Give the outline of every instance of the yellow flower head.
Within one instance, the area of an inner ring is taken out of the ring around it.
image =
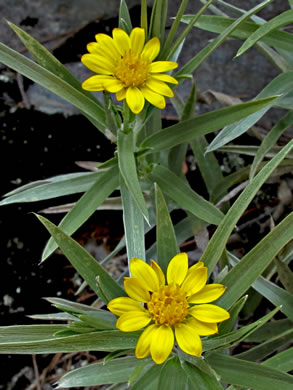
[[[144,358],[150,354],[155,363],[161,364],[168,358],[174,346],[175,338],[179,347],[186,353],[195,356],[201,356],[202,350],[201,336],[208,336],[218,332],[217,324],[231,317],[225,309],[209,303],[220,297],[225,291],[225,287],[220,284],[206,284],[208,276],[207,269],[201,261],[188,269],[188,258],[186,253],[180,253],[170,260],[167,270],[167,285],[165,280],[165,276],[159,265],[152,260],[150,265],[139,259],[133,258],[130,262],[130,270],[132,277],[124,278],[124,287],[129,297],[121,297],[111,300],[108,304],[108,309],[119,317],[116,324],[117,329],[126,332],[130,332],[145,328],[138,340],[135,353],[137,358]]]
[[[120,101],[126,98],[127,103],[133,113],[138,114],[143,108],[145,103],[145,99],[158,108],[163,109],[166,104],[164,96],[170,97],[174,96],[173,92],[166,82],[176,84],[179,82],[173,77],[164,73],[176,68],[178,64],[171,61],[152,61],[158,56],[160,49],[160,42],[158,38],[153,38],[145,44],[145,30],[142,28],[135,28],[131,31],[130,36],[123,30],[119,28],[115,28],[112,33],[113,38],[104,34],[96,34],[96,42],[92,42],[87,45],[89,53],[82,56],[81,60],[84,65],[97,74],[84,81],[82,85],[83,88],[90,91],[107,91],[111,93],[116,93],[117,100]]]

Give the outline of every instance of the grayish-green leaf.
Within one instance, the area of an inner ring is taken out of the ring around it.
[[[223,390],[223,388],[216,378],[213,376],[209,375],[203,371],[202,371],[197,367],[185,361],[185,362],[182,363],[182,367],[185,372],[187,376],[189,381],[188,380],[189,387],[188,385],[187,389],[192,390]],[[180,388],[181,387],[176,388],[179,390]]]
[[[275,101],[276,96],[268,98],[262,99],[227,107],[204,114],[192,119],[184,121],[156,132],[144,140],[141,144],[141,148],[153,148],[152,153],[162,150],[167,149],[180,144],[188,142],[198,137],[218,130],[227,125],[235,122],[270,105]]]
[[[120,174],[120,190],[122,199],[123,211],[123,218],[125,237],[127,251],[127,255],[129,260],[134,257],[139,258],[145,260],[144,218],[135,201],[125,184],[124,180]]]
[[[263,362],[262,365],[269,367],[270,367],[286,372],[291,371],[293,367],[293,347],[290,348],[279,353]]]
[[[209,269],[209,273],[211,273],[220,258],[225,247],[226,243],[238,220],[249,204],[261,186],[267,179],[278,165],[285,158],[287,153],[289,153],[293,146],[293,141],[290,141],[290,143],[284,147],[282,151],[266,164],[264,168],[257,174],[253,180],[245,189],[237,199],[227,213],[210,240],[208,245],[203,254],[201,259]],[[233,300],[232,305],[245,291],[245,290]],[[227,291],[225,295],[227,295]]]
[[[98,176],[96,181],[90,188],[79,200],[75,205],[65,216],[60,223],[59,226],[65,232],[70,235],[74,233],[96,210],[104,201],[119,185],[118,168],[119,167],[115,166],[108,170]],[[44,250],[42,256],[42,261],[48,258],[54,251],[58,247],[51,237]]]
[[[135,368],[140,362],[139,360],[134,357],[125,357],[121,358],[112,360],[105,365],[101,362],[88,365],[74,370],[68,373],[61,378],[58,383],[58,388],[66,388],[80,386],[84,387],[87,386],[97,386],[99,385],[126,382]]]
[[[148,175],[148,179],[154,183],[156,182],[164,193],[178,204],[182,208],[187,210],[199,218],[207,222],[218,225],[223,217],[222,212],[191,189],[187,182],[176,175],[167,168],[161,165],[158,165],[153,168],[152,172]]]
[[[59,228],[42,216],[38,216],[39,219],[47,229],[70,262],[77,271],[95,292],[99,295],[99,290],[97,287],[96,280],[97,276],[103,277],[104,284],[107,290],[107,296],[108,300],[121,296],[125,296],[125,292],[99,264],[85,249],[74,240],[66,234]]]
[[[262,99],[274,95],[281,95],[281,97],[265,107],[241,120],[237,123],[226,126],[215,138],[208,147],[207,152],[216,150],[222,146],[233,140],[245,132],[257,122],[273,105],[278,107],[278,101],[282,102],[282,97],[284,96],[293,90],[293,72],[283,73],[279,75],[270,82],[256,97],[256,99]]]
[[[98,104],[64,80],[60,77],[51,72],[1,43],[0,46],[0,61],[9,67],[20,73],[54,93],[63,98],[75,106],[101,131],[105,134],[105,122],[104,113],[99,104]]]
[[[157,261],[164,273],[165,272],[170,261],[179,251],[176,241],[176,238],[173,226],[167,205],[163,195],[158,185],[155,183],[155,192],[156,214],[156,231],[157,253]]]
[[[163,367],[160,376],[158,389],[163,389],[174,390],[183,389],[187,389],[187,384],[188,378],[185,372],[182,368],[179,359],[175,357],[166,361]]]
[[[251,250],[244,256],[238,264],[236,264],[224,278],[222,282],[227,288],[226,292],[217,302],[223,307],[228,308],[251,286],[262,273],[286,243],[290,241],[293,237],[293,212],[280,223],[268,234]]]
[[[261,26],[252,34],[247,39],[240,48],[237,53],[236,56],[240,56],[250,48],[257,42],[265,36],[271,32],[275,30],[288,24],[292,23],[293,17],[293,10],[289,10],[284,12],[283,12],[272,19]]]
[[[221,380],[225,383],[242,386],[256,390],[292,390],[293,382],[293,377],[274,368],[270,367],[266,367],[260,364],[241,360],[239,359],[221,354],[216,353],[208,356],[207,360],[215,370],[221,377]]]
[[[119,23],[119,27],[123,29],[124,29],[129,35],[132,29],[132,25],[130,16],[127,4],[125,0],[120,0],[119,19],[118,17]]]
[[[138,208],[148,223],[149,218],[148,212],[138,179],[137,172],[136,163],[134,155],[134,140],[133,133],[126,134],[119,130],[118,137],[118,161],[120,172],[122,176],[126,186],[131,194],[131,195],[136,203]]]

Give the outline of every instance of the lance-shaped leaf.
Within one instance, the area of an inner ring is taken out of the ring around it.
[[[99,277],[103,279],[106,296],[109,300],[117,297],[126,295],[124,291],[94,258],[79,244],[65,233],[59,228],[42,216],[38,216],[39,219],[47,229],[72,265],[93,290],[95,292],[99,295],[99,290],[96,283],[96,278]]]
[[[105,364],[102,362],[91,364],[87,366],[76,369],[68,373],[61,378],[58,382],[58,388],[67,388],[79,386],[83,387],[88,386],[97,386],[105,384],[110,384],[123,382],[127,382],[132,373],[137,365],[140,364],[140,361],[134,357],[124,357],[122,358],[114,359]]]
[[[274,368],[270,367],[266,367],[260,364],[241,360],[224,354],[215,353],[208,356],[207,361],[221,377],[221,382],[242,386],[256,390],[291,390],[293,385],[293,377]]]
[[[276,96],[227,107],[204,114],[200,115],[195,118],[184,121],[156,132],[145,139],[141,144],[141,148],[152,148],[151,152],[155,152],[173,147],[180,144],[188,142],[198,137],[218,130],[227,125],[235,122],[272,104],[275,100]]]
[[[182,367],[186,374],[188,378],[188,389],[193,390],[201,389],[202,390],[223,390],[223,388],[215,376],[208,375],[206,372],[202,371],[197,367],[190,363],[186,361],[182,362]],[[178,389],[180,388],[179,386]]]
[[[280,352],[274,356],[268,359],[262,363],[264,366],[275,368],[281,370],[285,372],[291,371],[293,366],[293,347],[290,348],[284,351]]]
[[[293,112],[289,112],[272,128],[264,138],[256,153],[255,157],[251,166],[250,173],[250,179],[254,176],[257,169],[260,163],[266,155],[271,149],[277,141],[280,136],[293,124]]]
[[[119,19],[118,17],[119,23],[119,27],[125,31],[126,31],[129,35],[132,29],[132,25],[130,16],[127,4],[125,0],[120,0]]]
[[[122,201],[123,209],[123,220],[124,226],[126,247],[127,251],[127,255],[129,260],[134,257],[139,258],[145,261],[145,250],[144,227],[144,218],[135,201],[125,184],[123,177],[120,174],[120,189]]]
[[[293,147],[293,141],[290,141],[272,160],[268,162],[262,170],[257,174],[253,180],[245,189],[237,199],[227,213],[210,240],[209,243],[204,252],[201,259],[209,269],[209,273],[211,273],[221,256],[227,241],[237,222],[261,186],[267,179],[278,165],[283,160]],[[246,291],[242,291],[241,294],[237,296],[238,298]],[[238,299],[236,298],[232,303]]]
[[[241,295],[245,293],[248,289],[262,273],[278,253],[289,241],[293,239],[293,212],[280,223],[268,234],[251,250],[243,257],[239,263],[232,268],[222,281],[222,282],[227,288],[226,293],[217,301],[221,307],[229,308]]]
[[[181,179],[167,168],[161,165],[157,165],[148,176],[148,180],[158,184],[162,191],[182,208],[189,211],[196,216],[204,221],[218,225],[223,218],[223,213],[212,204],[199,195],[194,191],[193,191],[185,180]]]
[[[105,122],[104,113],[99,104],[98,104],[60,77],[51,72],[22,55],[1,43],[0,46],[0,61],[9,67],[20,73],[59,96],[63,98],[75,106],[101,131],[105,134]]]
[[[120,171],[126,186],[137,205],[138,208],[148,223],[149,218],[148,213],[145,201],[143,196],[138,178],[137,171],[136,163],[134,153],[134,144],[133,133],[126,134],[119,130],[118,137],[118,163]]]
[[[288,10],[275,17],[261,26],[251,35],[247,39],[243,44],[238,51],[236,55],[237,57],[241,55],[254,45],[254,44],[267,35],[271,32],[275,30],[288,24],[292,23],[293,17],[293,10]]]
[[[21,202],[32,202],[44,200],[87,191],[97,180],[100,176],[102,172],[90,173],[79,172],[81,173],[74,173],[65,175],[61,175],[43,180],[29,183],[14,190],[9,193],[5,194],[6,198],[1,201],[0,205],[4,205]]]
[[[274,0],[266,0],[256,6],[250,10],[246,12],[226,29],[215,39],[211,43],[205,47],[194,57],[189,61],[177,72],[175,76],[183,75],[185,74],[189,74],[195,71],[205,59],[217,49],[239,26],[249,18],[273,1]]]
[[[195,25],[197,28],[211,32],[217,33],[221,33],[235,22],[235,19],[227,17],[211,15],[202,15]],[[293,48],[293,35],[285,31],[275,30],[269,33],[261,38],[261,41],[272,47],[282,49],[287,51],[292,52]],[[261,27],[259,25],[250,21],[246,21],[240,24],[232,33],[231,37],[239,39],[244,40],[251,36],[251,35]],[[184,15],[181,21],[184,23],[189,23],[193,15]]]
[[[207,152],[216,150],[217,149],[238,137],[245,132],[251,127],[269,110],[272,105],[278,106],[278,102],[282,103],[283,96],[285,96],[289,93],[293,91],[293,72],[291,71],[279,75],[268,84],[256,97],[256,99],[262,99],[272,95],[282,95],[280,98],[265,107],[241,120],[237,123],[226,126],[215,138],[208,147]]]
[[[179,252],[178,247],[176,242],[176,238],[173,225],[170,216],[168,208],[163,195],[158,185],[155,183],[155,192],[156,214],[156,230],[157,252],[157,261],[161,267],[164,272],[166,272],[168,264],[173,257]]]
[[[79,200],[75,205],[65,216],[60,223],[59,226],[65,232],[70,235],[74,233],[96,210],[104,201],[119,185],[118,168],[119,167],[115,166],[99,175],[95,183],[90,188]],[[51,238],[43,251],[42,260],[43,261],[49,257],[58,246],[55,241]]]
[[[163,367],[160,376],[158,389],[162,389],[175,390],[181,389],[185,389],[188,383],[188,377],[182,367],[178,358],[177,357],[167,360]]]
[[[0,327],[0,354],[35,354],[58,353],[74,352],[97,351],[103,351],[110,352],[118,350],[134,349],[136,345],[139,335],[137,332],[123,333],[117,330],[109,331],[98,331],[82,334],[76,334],[68,336],[54,336],[55,333],[69,328],[65,325],[17,325],[19,326]]]

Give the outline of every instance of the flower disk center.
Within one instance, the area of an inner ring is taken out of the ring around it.
[[[158,292],[153,292],[151,299],[147,304],[149,313],[151,314],[154,321],[159,325],[167,324],[168,325],[173,325],[180,322],[184,321],[188,313],[188,304],[184,292],[177,286],[170,285],[161,287]]]
[[[136,87],[142,85],[146,80],[148,76],[148,64],[144,61],[138,56],[134,55],[130,50],[124,57],[120,59],[117,65],[116,76],[124,85],[126,88],[131,86]]]

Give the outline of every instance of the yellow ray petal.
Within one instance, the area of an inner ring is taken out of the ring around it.
[[[200,304],[202,305],[197,305],[190,308],[189,309],[189,313],[194,317],[200,321],[210,323],[216,323],[224,321],[230,318],[230,314],[224,309],[216,305],[210,304]]]
[[[135,311],[131,311],[123,314],[119,318],[116,323],[116,327],[120,330],[124,332],[132,332],[143,328],[148,325],[151,320],[151,318],[148,312]]]
[[[117,49],[122,56],[124,56],[127,51],[131,48],[130,39],[127,33],[123,30],[119,28],[115,28],[112,33],[114,42]]]
[[[126,292],[129,296],[130,297],[139,302],[143,302],[145,303],[149,301],[150,299],[150,293],[146,290],[144,288],[141,284],[137,279],[125,277],[124,280],[124,288]]]
[[[137,27],[132,30],[130,36],[131,49],[132,53],[138,56],[139,56],[144,46],[145,38],[145,30],[142,28]]]
[[[144,358],[150,354],[150,346],[152,338],[154,332],[158,327],[156,324],[152,324],[147,327],[140,336],[137,343],[135,352],[135,356],[138,358]]]
[[[116,93],[123,89],[124,87],[124,86],[121,82],[121,81],[116,79],[116,78],[111,79],[113,80],[108,80],[104,82],[104,86],[105,90],[111,93]]]
[[[126,93],[126,100],[129,107],[134,114],[137,114],[141,112],[144,106],[145,101],[142,93],[139,88],[135,87],[128,87]]]
[[[91,42],[87,44],[87,49],[89,53],[99,54],[100,53],[99,48],[99,46],[97,42]]]
[[[154,62],[149,65],[149,71],[152,73],[161,73],[169,71],[178,67],[178,65],[176,62],[170,61],[156,61],[158,62]]]
[[[148,291],[152,291],[153,292],[158,291],[159,287],[159,280],[156,273],[152,268],[152,267],[142,260],[137,258],[132,258],[130,261],[130,270],[131,276],[138,280],[139,280],[140,284]]]
[[[107,81],[115,79],[112,77],[114,76],[102,75],[94,75],[83,82],[82,87],[83,89],[91,91],[101,91],[105,89],[104,87],[104,83]]]
[[[100,52],[101,54],[105,53],[111,57],[114,57],[116,61],[117,60],[120,58],[121,58],[121,56],[115,45],[113,38],[106,34],[100,33],[95,36],[95,37],[100,46],[101,50],[102,48],[102,53]]]
[[[204,266],[204,262],[198,261],[200,262],[198,262],[189,268],[188,273],[188,274],[192,272],[196,269]]]
[[[165,98],[161,95],[155,92],[148,88],[148,87],[145,86],[140,88],[141,91],[146,100],[156,107],[160,109],[164,109],[166,105],[166,103]]]
[[[199,291],[188,298],[188,302],[194,304],[200,304],[213,302],[221,296],[222,296],[226,289],[224,285],[220,284],[209,284],[205,286]]]
[[[141,54],[141,57],[146,61],[149,63],[150,63],[156,58],[159,53],[160,49],[160,40],[156,37],[153,38],[147,42]]]
[[[207,336],[212,335],[218,333],[218,327],[216,323],[206,323],[198,320],[192,317],[186,320],[186,324],[194,329],[199,336]]]
[[[94,54],[86,54],[82,56],[81,61],[84,65],[94,72],[100,74],[102,74],[111,75],[115,73],[115,65],[105,57],[101,57],[100,55]]]
[[[186,296],[189,296],[194,294],[201,290],[205,285],[207,281],[208,275],[208,271],[207,267],[199,267],[192,272],[188,274],[183,283],[181,287],[182,289],[186,294]]]
[[[120,316],[126,312],[133,311],[140,311],[144,312],[146,311],[142,305],[138,302],[128,297],[119,297],[114,299],[113,299],[108,303],[107,308],[114,314],[118,316]]]
[[[163,74],[157,73],[159,74],[154,73],[153,75],[152,73],[152,79],[154,79],[170,83],[174,84],[178,84],[178,81],[173,77],[167,74]]]
[[[183,323],[180,323],[175,325],[175,335],[177,342],[179,346],[184,352],[193,356],[195,356],[200,357],[202,353],[202,343],[200,338],[198,334],[195,329]]]
[[[171,259],[167,269],[167,278],[168,284],[174,283],[179,285],[180,286],[184,280],[187,274],[188,268],[188,257],[186,253],[179,253]]]
[[[159,80],[156,80],[151,77],[146,81],[145,85],[153,91],[165,96],[172,97],[174,96],[174,94],[170,87],[164,82]]]
[[[171,352],[174,345],[174,333],[170,326],[162,325],[152,332],[152,336],[150,348],[150,352],[152,357],[156,364],[161,364],[167,359]]]
[[[125,99],[126,95],[126,88],[124,88],[122,89],[116,93],[116,98],[119,102],[120,101],[124,99]]]
[[[155,272],[157,276],[159,281],[159,285],[160,287],[164,285],[165,285],[165,276],[160,266],[153,260],[151,260],[151,266],[152,268]]]

